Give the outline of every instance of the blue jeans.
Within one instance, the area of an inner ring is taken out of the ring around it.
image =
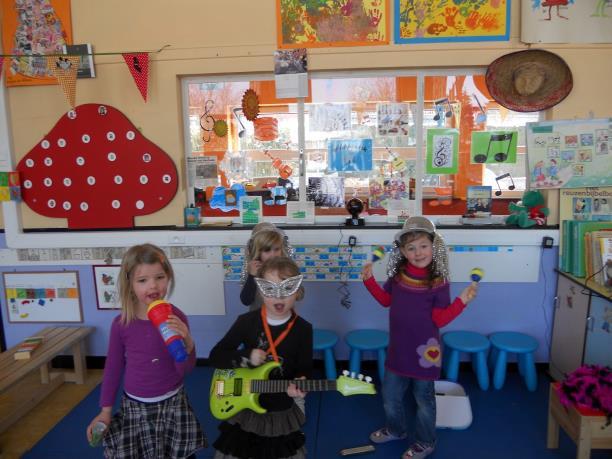
[[[414,430],[415,436],[415,441],[428,445],[434,445],[436,438],[435,428],[436,414],[436,409],[434,381],[416,379],[398,375],[387,369],[385,373],[382,390],[387,427],[391,434],[398,437],[409,436]]]

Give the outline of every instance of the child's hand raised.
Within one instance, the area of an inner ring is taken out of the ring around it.
[[[371,262],[364,264],[361,274],[364,281],[367,280],[373,276],[372,269],[373,264]]]
[[[256,276],[258,271],[262,264],[261,261],[257,260],[251,260],[248,264],[248,273],[253,276]]]
[[[478,284],[474,283],[473,283],[467,287],[463,290],[459,296],[462,301],[466,305],[476,297],[478,289]]]
[[[292,383],[290,383],[287,389],[287,395],[293,398],[305,398],[307,392],[302,391],[298,388],[296,384]],[[303,377],[299,378],[295,378],[298,379],[306,379]]]
[[[264,350],[260,349],[253,349],[250,354],[250,356],[249,360],[251,365],[256,367],[259,366],[265,362],[267,355],[267,354]]]

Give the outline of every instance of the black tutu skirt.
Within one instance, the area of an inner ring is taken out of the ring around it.
[[[305,422],[304,414],[295,403],[288,410],[258,414],[250,410],[244,410],[226,421],[222,422],[219,427],[220,435],[213,445],[216,451],[214,459],[302,459],[306,457],[305,442],[305,437],[301,429]]]

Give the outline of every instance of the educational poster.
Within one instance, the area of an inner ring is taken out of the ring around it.
[[[466,0],[450,2],[439,0],[424,1],[416,0],[395,0],[395,16],[394,31],[395,43],[402,44],[410,43],[488,41],[508,41],[510,32],[510,6],[511,0]]]
[[[120,265],[93,265],[93,270],[95,286],[96,290],[97,308],[101,310],[106,310],[121,309],[121,304],[119,296],[118,283],[120,269]]]
[[[331,171],[348,172],[371,171],[373,163],[372,158],[372,139],[332,139],[328,141],[328,169]]]
[[[612,185],[612,157],[610,146],[610,132],[612,124],[612,117],[603,119],[546,121],[526,124],[526,136],[530,186],[537,189],[570,188],[599,187]]]
[[[219,184],[218,173],[218,161],[216,156],[198,156],[194,157],[186,157],[188,173],[188,184],[190,187],[205,188],[209,186],[215,186]]]
[[[409,119],[410,103],[379,103],[377,106],[377,136],[388,136],[409,135]]]
[[[326,132],[350,130],[351,126],[351,104],[328,104],[311,105],[309,109],[309,127],[310,131],[321,131]]]
[[[458,151],[459,131],[456,129],[439,129],[436,128],[427,130],[426,167],[426,174],[453,174],[457,173],[458,167]]]
[[[602,187],[598,188],[588,188],[566,189],[560,190],[559,216],[559,221],[570,220],[599,221],[612,221],[612,187]]]
[[[4,288],[9,322],[14,323],[57,322],[82,322],[82,316],[79,287],[78,275],[77,271],[61,271],[57,272],[3,272]]]
[[[389,0],[334,1],[276,0],[277,30],[278,48],[289,48],[347,46],[367,46],[389,44]]]
[[[344,193],[344,177],[333,177],[327,176],[323,177],[308,177],[307,196],[307,201],[313,201],[316,207],[339,207],[343,208],[345,206]]]
[[[470,158],[472,164],[479,164],[486,163],[490,164],[511,163],[516,163],[516,155],[518,135],[518,131],[472,131],[471,152]]]
[[[361,281],[361,270],[364,264],[371,259],[371,251],[375,248],[370,246],[363,246],[349,247],[344,245],[338,246],[316,245],[318,246],[294,246],[294,259],[300,268],[301,273],[306,281]],[[226,281],[239,281],[243,267],[244,247],[232,246],[224,246],[222,250],[223,267]],[[390,250],[387,246],[386,251]]]
[[[2,42],[4,53],[14,55],[37,55],[33,57],[10,57],[6,66],[6,87],[17,86],[53,84],[57,84],[56,80],[48,69],[46,55],[53,54],[62,54],[64,45],[72,44],[71,11],[70,0],[0,0],[0,9],[3,13],[2,24]]]
[[[612,2],[608,0],[521,0],[521,41],[527,43],[612,43]]]

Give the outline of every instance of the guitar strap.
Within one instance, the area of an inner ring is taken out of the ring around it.
[[[292,328],[298,316],[293,310],[292,313],[292,319],[288,323],[286,327],[274,341],[272,338],[271,333],[269,325],[267,321],[267,315],[265,307],[262,304],[261,311],[261,315],[263,327],[268,341],[270,343],[270,347],[266,351],[267,354],[272,354],[274,361],[279,362],[278,355],[276,351],[276,347],[284,340]]]

